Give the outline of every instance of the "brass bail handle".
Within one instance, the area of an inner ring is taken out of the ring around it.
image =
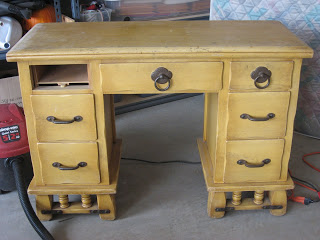
[[[262,160],[263,161],[259,164],[255,164],[249,163],[245,160],[241,159],[237,161],[237,164],[240,165],[244,165],[249,168],[259,168],[265,166],[265,165],[270,163],[271,161],[270,159],[266,159]]]
[[[59,169],[60,170],[75,170],[79,168],[80,167],[86,167],[87,165],[87,163],[85,162],[81,162],[76,165],[77,166],[71,167],[65,166],[62,164],[58,162],[55,162],[51,165],[54,167]]]
[[[151,78],[154,82],[155,88],[159,91],[165,91],[169,89],[171,85],[171,80],[173,75],[172,72],[167,69],[163,67],[159,67],[151,74]],[[168,85],[164,88],[161,88],[159,85],[161,84],[166,84]]]
[[[52,116],[48,116],[46,119],[46,120],[55,124],[70,124],[74,122],[79,122],[83,120],[83,117],[81,116],[76,116],[71,120],[58,120],[56,117]]]
[[[270,80],[272,73],[268,68],[260,66],[261,67],[256,68],[251,74],[251,77],[254,81],[255,87],[259,89],[263,89],[267,88],[270,84]],[[265,83],[263,82],[267,82],[266,84],[261,86],[260,83]]]

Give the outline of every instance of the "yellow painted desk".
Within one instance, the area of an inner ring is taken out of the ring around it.
[[[197,139],[208,192],[208,215],[219,219],[227,210],[269,209],[273,215],[285,215],[287,202],[286,190],[294,188],[288,170],[302,59],[312,57],[313,51],[277,21],[177,21],[173,22],[133,22],[45,24],[37,24],[7,55],[7,61],[17,61],[18,65],[30,147],[35,177],[29,187],[29,193],[36,195],[37,214],[41,220],[51,220],[52,214],[85,213],[98,213],[102,219],[115,219],[115,198],[119,168],[121,141],[116,139],[112,94],[175,93],[205,93],[203,138]],[[69,194],[80,194],[82,201],[78,203],[68,203]],[[242,191],[254,191],[254,199],[242,199]],[[226,192],[232,192],[232,201],[226,201]],[[59,195],[59,202],[52,203],[52,195]],[[97,195],[97,203],[92,202],[90,195]],[[268,197],[263,196],[268,191]]]

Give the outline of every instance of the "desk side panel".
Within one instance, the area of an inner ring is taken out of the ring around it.
[[[37,140],[35,124],[35,119],[33,114],[31,101],[32,87],[32,74],[30,70],[29,62],[18,62],[18,67],[20,83],[21,93],[23,102],[24,110],[26,121],[30,151],[32,162],[34,174],[34,180],[36,185],[43,185],[41,170],[41,165],[37,148]]]

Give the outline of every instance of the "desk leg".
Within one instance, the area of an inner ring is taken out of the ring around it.
[[[42,221],[48,221],[52,219],[52,214],[42,214],[41,211],[44,210],[52,210],[53,196],[51,195],[36,195],[36,211],[38,218]]]
[[[273,205],[281,205],[284,207],[281,209],[276,209],[270,210],[270,213],[275,216],[281,216],[285,214],[287,209],[287,195],[286,190],[283,190],[279,191],[270,191],[269,194],[269,198],[272,206]]]
[[[208,198],[208,215],[213,218],[222,218],[225,214],[225,212],[224,211],[220,212],[218,212],[217,213],[216,208],[225,208],[226,206],[226,194],[223,192],[211,192],[210,190]]]
[[[110,210],[110,213],[106,214],[99,214],[100,218],[103,220],[114,220],[115,218],[116,207],[115,206],[115,195],[110,195],[106,194],[108,195],[97,195],[98,209],[101,210]]]

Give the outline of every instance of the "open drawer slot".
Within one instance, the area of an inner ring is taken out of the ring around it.
[[[33,80],[34,88],[41,86],[59,86],[63,88],[72,85],[89,85],[87,66],[86,64],[72,64],[68,65],[37,65],[31,66],[31,71],[33,76]]]

